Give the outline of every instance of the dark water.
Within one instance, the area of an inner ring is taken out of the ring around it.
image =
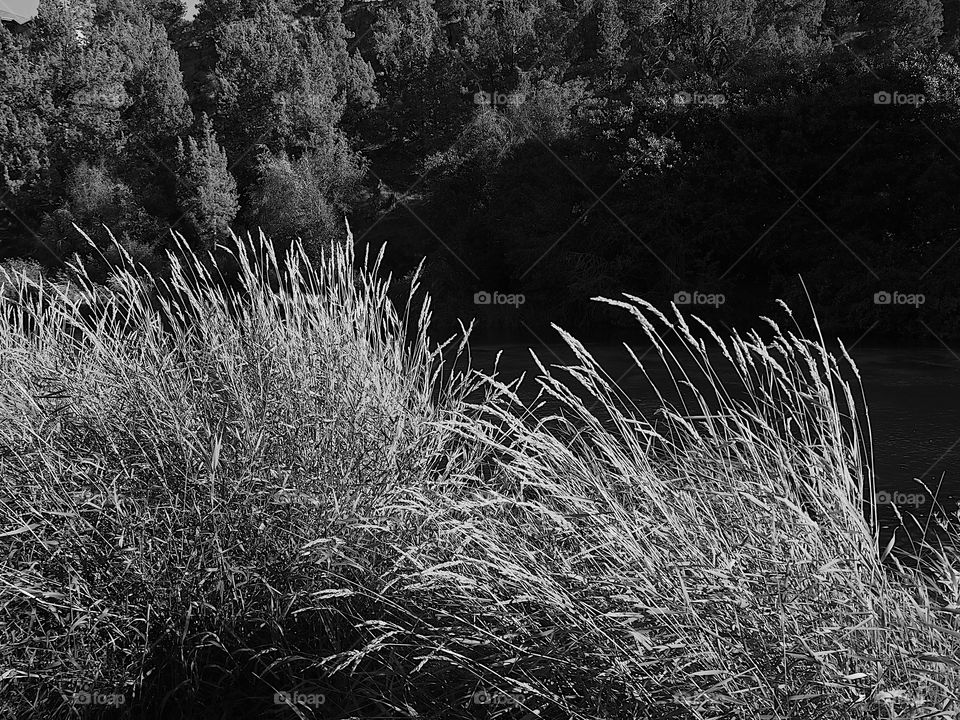
[[[933,507],[933,498],[916,481],[923,480],[948,512],[956,510],[960,497],[960,357],[945,349],[858,349],[850,353],[860,370],[872,428],[877,488],[903,511],[911,511],[923,521]],[[643,411],[653,410],[658,406],[649,384],[621,345],[588,345],[589,350],[607,372]],[[502,351],[499,367],[500,377],[509,381],[526,372],[529,379],[524,382],[521,397],[531,398],[537,389],[532,377],[538,373],[526,344],[482,345],[472,347],[474,366],[487,371],[492,370],[497,352]],[[574,363],[570,349],[558,345],[536,347],[535,351],[545,366]],[[653,381],[667,380],[667,374],[653,352],[642,360]],[[881,508],[881,524],[888,529],[895,516],[890,507]],[[639,357],[645,348],[637,347],[633,349]]]

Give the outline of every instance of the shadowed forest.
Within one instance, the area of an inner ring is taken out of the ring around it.
[[[960,232],[960,70],[956,58],[960,3],[955,0],[641,0],[502,0],[331,2],[205,0],[190,21],[177,0],[41,0],[38,16],[25,25],[7,22],[0,34],[0,232],[4,256],[19,268],[58,277],[76,257],[104,283],[120,258],[104,225],[147,273],[163,277],[175,229],[203,256],[229,233],[263,229],[281,251],[299,236],[311,254],[344,239],[346,214],[360,244],[387,245],[383,269],[394,273],[396,297],[405,296],[413,269],[426,256],[423,282],[437,299],[435,327],[451,329],[457,318],[478,317],[481,336],[539,331],[550,321],[587,334],[628,327],[621,315],[588,299],[631,291],[661,306],[680,297],[720,324],[751,320],[781,297],[796,308],[807,306],[800,276],[826,331],[883,342],[947,343],[960,333],[960,301],[956,289]]]

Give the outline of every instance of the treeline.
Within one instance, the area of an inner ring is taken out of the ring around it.
[[[385,0],[381,2],[204,0],[190,22],[179,0],[42,0],[35,20],[0,30],[0,229],[6,255],[32,256],[52,273],[76,255],[105,279],[118,258],[104,225],[136,260],[161,275],[173,228],[199,250],[213,249],[229,232],[262,228],[280,247],[300,236],[311,252],[344,239],[346,214],[360,243],[390,243],[386,261],[401,285],[422,257],[441,323],[476,315],[490,332],[537,330],[551,320],[588,333],[618,321],[590,297],[631,292],[661,305],[678,297],[729,323],[755,317],[780,297],[797,306],[807,304],[800,275],[826,328],[849,336],[934,342],[960,336],[960,299],[956,287],[960,233],[960,72],[956,57],[960,3],[955,0],[639,0]],[[100,250],[90,248],[74,226],[84,229]]]

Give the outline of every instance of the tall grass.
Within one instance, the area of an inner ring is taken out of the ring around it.
[[[672,368],[675,387],[656,387],[663,405],[655,418],[639,413],[577,340],[561,333],[579,360],[565,369],[539,365],[542,394],[561,410],[545,418],[493,375],[451,370],[466,341],[439,347],[429,339],[430,303],[394,310],[376,258],[357,272],[349,243],[312,266],[298,246],[281,259],[263,238],[239,241],[231,261],[240,274],[235,289],[218,282],[221,268],[185,253],[172,261],[171,279],[154,290],[126,269],[106,289],[94,287],[78,266],[72,287],[22,278],[5,291],[0,322],[0,498],[0,709],[14,717],[394,717],[689,718],[956,717],[960,712],[960,564],[954,550],[929,549],[921,563],[878,548],[868,433],[856,388],[845,381],[851,361],[772,323],[766,334],[724,338],[678,314],[668,318],[635,297],[614,302],[642,323],[658,359]]]

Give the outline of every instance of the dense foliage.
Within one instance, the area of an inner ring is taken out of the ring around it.
[[[0,229],[5,255],[33,255],[54,271],[75,254],[94,256],[102,274],[114,263],[105,226],[144,265],[163,273],[170,228],[185,234],[195,249],[211,249],[227,230],[263,228],[280,244],[301,236],[309,249],[343,240],[343,214],[350,215],[360,241],[389,244],[384,265],[402,279],[426,256],[425,281],[442,299],[438,322],[479,315],[488,329],[538,328],[550,320],[589,330],[622,322],[590,297],[630,291],[662,305],[684,292],[722,323],[751,318],[780,297],[803,307],[807,290],[826,327],[853,337],[935,342],[960,336],[960,300],[954,291],[960,223],[960,67],[956,60],[960,9],[958,0],[641,1],[479,0],[358,2],[285,0],[204,0],[192,21],[177,0],[43,0],[33,22],[0,29]],[[523,295],[524,303],[475,305],[477,292]],[[76,230],[88,232],[99,253]]]

